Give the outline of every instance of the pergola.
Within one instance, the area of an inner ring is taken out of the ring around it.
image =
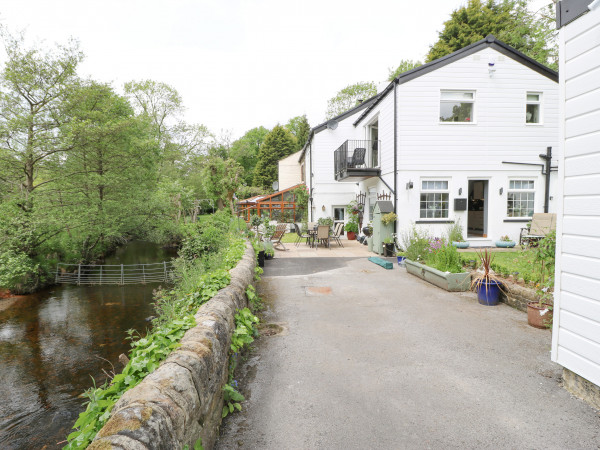
[[[290,223],[298,222],[302,220],[303,208],[296,205],[296,199],[292,191],[298,187],[305,185],[299,184],[289,188],[267,195],[252,197],[238,202],[238,214],[248,223],[252,215],[257,215],[260,217],[268,216],[272,220],[276,220],[277,222]]]

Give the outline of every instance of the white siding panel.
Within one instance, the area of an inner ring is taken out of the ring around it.
[[[569,39],[565,49],[565,58],[568,63],[570,60],[579,56],[588,51],[592,48],[600,46],[600,23],[586,30],[582,33],[571,39]]]
[[[590,194],[600,195],[600,173],[596,173],[598,174],[583,176],[566,178],[564,186],[565,186],[565,191],[572,195],[592,195]]]
[[[562,337],[562,330],[559,336],[559,342],[561,342],[558,347],[557,362],[572,371],[576,373],[595,384],[600,386],[600,365],[592,361],[581,356],[562,345],[561,339]]]
[[[566,151],[566,155],[571,156],[569,157],[576,156],[587,154],[596,153],[599,151],[600,139],[600,130],[583,136],[574,137],[569,139],[565,144]]]
[[[563,234],[568,235],[579,235],[596,237],[600,237],[600,217],[588,216],[565,216],[563,220]],[[600,291],[600,283],[598,288]]]
[[[573,254],[593,258],[600,255],[600,239],[598,238],[578,236],[573,236],[563,235],[563,248],[562,246],[563,253]]]
[[[575,274],[593,279],[596,279],[600,273],[600,260],[596,259],[567,254],[561,254],[562,260],[562,272]]]
[[[592,175],[600,172],[600,153],[596,152],[591,154],[582,156],[565,158],[565,178],[584,175]]]
[[[596,111],[600,110],[600,88],[588,92],[584,95],[566,101],[565,108],[565,115],[567,119],[569,119]]]
[[[569,292],[565,292],[561,300],[561,311],[568,311],[574,314],[589,318],[599,324],[600,324],[600,302],[589,299]],[[600,337],[600,333],[593,340],[599,341]]]
[[[598,126],[600,123],[600,111],[598,108],[599,105],[591,105],[591,99],[589,103],[587,100],[590,96],[589,92],[586,96],[586,102],[596,111],[566,120],[565,134],[567,139],[571,137],[582,135],[594,132],[598,130]],[[600,82],[598,88],[600,91]]]
[[[560,344],[566,348],[575,349],[577,354],[589,360],[594,361],[600,354],[600,344],[590,340],[566,328],[561,327]],[[589,326],[582,320],[576,316],[572,316],[573,322],[575,329],[584,329],[588,332],[591,331],[586,328],[583,328]]]
[[[596,47],[588,52],[570,61],[565,71],[565,79],[570,80],[594,69],[600,66],[600,47]]]
[[[561,316],[560,320],[562,329],[563,328],[570,331],[575,335],[584,339],[597,346],[600,345],[600,323],[596,322],[585,317],[565,310],[561,310]],[[597,354],[600,354],[599,350]]]
[[[600,66],[572,80],[567,80],[565,84],[565,93],[567,100],[577,96],[598,88],[600,87]]]
[[[565,196],[564,201],[564,214],[567,215],[594,216],[600,216],[600,196],[589,196],[569,197]],[[599,276],[600,272],[598,272]]]

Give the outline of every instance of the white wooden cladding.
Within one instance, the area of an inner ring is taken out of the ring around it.
[[[595,384],[600,385],[600,11],[595,9],[561,29],[561,84],[564,120],[562,125],[564,134],[564,169],[561,180],[563,195],[562,212],[559,218],[558,229],[557,280],[555,300],[552,359]]]

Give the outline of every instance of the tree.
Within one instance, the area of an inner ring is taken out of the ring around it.
[[[233,142],[229,153],[231,158],[237,161],[244,169],[243,181],[247,186],[251,185],[253,181],[255,168],[258,160],[258,156],[260,148],[263,143],[266,136],[269,132],[265,127],[260,126],[247,131],[242,137]]]
[[[375,84],[372,82],[360,82],[349,86],[348,86],[339,91],[336,95],[329,100],[326,115],[326,120],[328,120],[343,113],[356,106],[359,101],[367,100],[377,94],[377,90]]]
[[[268,189],[272,189],[272,183],[278,179],[278,161],[295,152],[296,141],[291,132],[281,125],[277,125],[273,129],[265,138],[264,142],[260,149],[254,176],[254,185]]]
[[[310,131],[310,126],[306,117],[306,115],[302,115],[293,118],[289,120],[285,127],[293,134],[297,141],[296,146],[296,150],[301,150],[304,146],[308,138]]]
[[[241,184],[243,169],[237,162],[230,158],[226,160],[213,156],[207,159],[206,164],[203,171],[205,188],[208,194],[217,199],[219,209],[222,209],[226,200],[230,207],[232,214],[235,214],[233,199],[234,194]]]
[[[388,81],[392,81],[402,73],[406,72],[422,65],[421,61],[406,60],[402,59],[398,67],[394,70],[390,68],[389,70]]]
[[[556,31],[554,27],[553,3],[536,12],[529,11],[527,0],[488,0],[484,2],[480,0],[469,0],[468,4],[452,12],[449,20],[444,23],[444,29],[438,33],[438,41],[432,46],[426,58],[426,62],[432,61],[480,40],[491,34],[503,42],[541,63],[557,70],[557,60]]]

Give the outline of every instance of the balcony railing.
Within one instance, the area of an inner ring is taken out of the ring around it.
[[[380,172],[380,140],[346,140],[334,153],[334,165],[335,179],[338,181],[359,181],[374,176],[378,176]]]

